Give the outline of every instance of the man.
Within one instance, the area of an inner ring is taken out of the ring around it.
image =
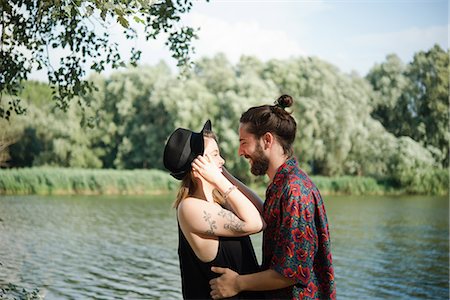
[[[251,108],[241,116],[239,131],[239,154],[249,160],[252,174],[259,176],[267,174],[271,182],[266,191],[266,198],[263,209],[263,216],[267,225],[263,235],[263,251],[262,272],[240,275],[230,269],[214,267],[211,269],[222,276],[210,281],[212,299],[218,299],[232,296],[242,291],[266,291],[266,298],[273,299],[335,299],[336,295],[327,217],[323,201],[319,191],[307,175],[298,166],[297,160],[293,155],[292,145],[295,139],[296,123],[293,117],[284,109],[292,105],[293,99],[287,95],[282,95],[275,105],[265,105]]]

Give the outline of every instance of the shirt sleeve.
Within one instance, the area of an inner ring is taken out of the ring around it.
[[[280,198],[280,215],[281,221],[279,227],[279,231],[270,267],[277,272],[285,277],[294,279],[297,284],[307,285],[310,280],[313,266],[314,255],[317,250],[317,233],[314,221],[314,197],[310,190],[298,184],[290,184],[285,187]]]

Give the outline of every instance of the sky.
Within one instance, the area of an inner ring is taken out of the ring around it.
[[[383,62],[388,54],[396,53],[405,64],[411,62],[415,53],[428,50],[435,44],[439,44],[443,49],[448,49],[449,24],[448,20],[449,10],[448,0],[269,0],[194,0],[192,10],[181,18],[180,25],[188,25],[201,28],[198,33],[199,39],[194,42],[195,49],[194,60],[204,56],[210,57],[220,52],[224,53],[233,64],[237,63],[241,55],[252,55],[263,61],[271,59],[288,59],[292,57],[315,56],[336,66],[344,73],[356,72],[363,76],[376,64]],[[163,60],[176,72],[176,61],[172,58],[163,38],[156,41],[145,42],[144,38],[132,43],[119,34],[111,34],[120,46],[120,51],[126,56],[133,44],[142,50],[141,64],[153,65]]]

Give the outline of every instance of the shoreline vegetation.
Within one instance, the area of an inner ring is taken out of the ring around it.
[[[173,192],[177,190],[179,182],[175,180],[166,172],[157,169],[145,170],[86,169],[39,167],[31,168],[7,169],[0,169],[0,195],[152,195]],[[412,194],[435,195],[448,195],[449,191],[448,187],[449,177],[447,170],[441,170],[435,174],[414,180],[409,186],[398,186],[391,180],[386,179],[380,180],[371,177],[351,176],[338,176],[334,177],[316,176],[310,176],[323,195],[391,195]],[[259,193],[264,194],[265,188],[264,184],[254,184],[250,186]]]
[[[42,195],[140,195],[159,194],[174,190],[178,187],[178,183],[171,179],[170,175],[160,170],[141,170],[89,169],[66,168],[34,167],[32,168],[8,169],[0,169],[0,195],[25,195],[29,194]]]
[[[241,114],[253,106],[272,103],[280,95],[287,93],[295,99],[289,111],[297,122],[297,134],[292,148],[302,169],[311,175],[323,194],[353,194],[436,195],[449,194],[449,104],[449,50],[436,45],[428,50],[415,53],[411,62],[405,64],[394,54],[388,55],[384,61],[374,65],[366,76],[344,73],[330,63],[314,57],[301,57],[263,62],[254,57],[242,57],[239,62],[232,64],[224,54],[199,59],[189,76],[182,80],[163,62],[153,66],[129,67],[106,76],[98,74],[87,79],[98,88],[67,107],[56,106],[52,98],[52,88],[45,82],[25,81],[19,99],[27,105],[27,116],[12,116],[10,121],[0,119],[0,127],[4,128],[0,135],[0,168],[70,168],[49,171],[34,169],[1,173],[0,193],[43,194],[151,194],[168,191],[175,192],[178,185],[167,173],[147,173],[150,168],[165,171],[161,157],[161,149],[175,128],[200,128],[208,118],[212,121],[215,134],[219,137],[219,147],[230,172],[259,192],[264,193],[267,179],[252,176],[245,159],[235,154],[239,144],[238,128]],[[8,94],[5,99],[14,100]]]

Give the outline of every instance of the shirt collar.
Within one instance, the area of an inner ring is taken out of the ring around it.
[[[277,169],[277,171],[274,177],[272,182],[269,186],[268,189],[269,189],[274,185],[279,185],[287,176],[293,169],[298,167],[298,163],[296,158],[293,156],[289,158]]]

